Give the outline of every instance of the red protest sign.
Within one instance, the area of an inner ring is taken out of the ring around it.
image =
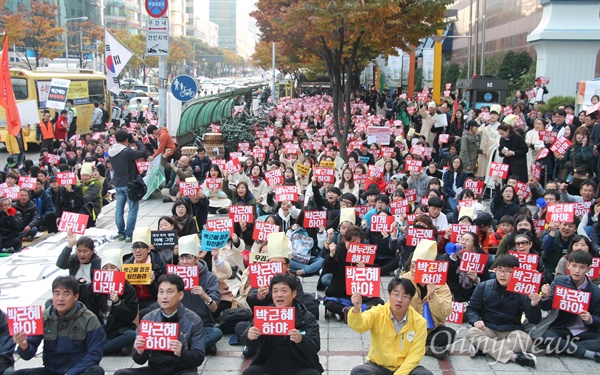
[[[43,335],[44,331],[43,327],[42,306],[29,306],[25,307],[8,307],[6,313],[8,321],[9,335],[13,336],[17,333],[23,333],[28,336],[34,336]]]
[[[75,172],[60,172],[56,174],[58,185],[60,186],[69,185],[75,185],[77,184],[77,180]]]
[[[243,143],[238,143],[238,150],[241,152],[245,153],[250,151],[250,143],[246,142],[241,142]]]
[[[269,234],[279,232],[281,226],[273,224],[270,224],[263,221],[257,221],[255,224],[252,239],[263,242],[267,241],[268,236]]]
[[[532,88],[530,88],[530,89],[526,91],[526,95],[529,100],[535,97],[535,90]]]
[[[358,292],[361,296],[372,297],[376,297],[380,296],[380,267],[354,267],[346,266],[346,292],[348,296]]]
[[[221,189],[223,180],[222,178],[206,178],[205,181],[205,187],[208,189]]]
[[[261,147],[254,147],[252,151],[253,156],[257,159],[266,159],[266,149],[265,149]]]
[[[446,322],[454,323],[458,324],[462,324],[463,322],[464,315],[466,303],[462,302],[458,302],[452,301],[452,313],[446,318]]]
[[[275,186],[282,185],[284,181],[283,175],[282,174],[281,169],[277,168],[278,169],[271,170],[264,173],[265,177],[265,180],[268,186]]]
[[[546,158],[549,154],[549,152],[548,148],[542,148],[539,153],[536,159],[536,161]]]
[[[504,116],[507,116],[513,113],[513,108],[510,106],[505,106],[502,110]]]
[[[239,205],[229,206],[229,215],[231,219],[234,223],[239,223],[243,222],[248,223],[252,223],[254,220],[254,207],[250,205],[245,205],[241,204]]]
[[[587,108],[586,113],[586,115],[588,115],[599,110],[600,108],[600,103],[596,103],[596,104],[591,106]]]
[[[410,207],[409,203],[407,199],[401,199],[394,201],[390,202],[390,212],[394,215],[406,214],[410,211]]]
[[[416,189],[414,188],[412,189],[408,189],[404,191],[406,199],[410,202],[412,202],[416,201],[417,197]]]
[[[368,177],[367,174],[358,173],[354,173],[353,176],[354,182],[357,184],[361,185],[365,183]]]
[[[304,211],[304,220],[303,224],[304,228],[318,228],[326,226],[327,211]]]
[[[251,263],[249,266],[249,270],[251,286],[253,288],[258,288],[264,286],[269,286],[272,278],[277,274],[283,273],[283,262],[260,262],[258,263]]]
[[[193,266],[180,266],[171,264],[167,264],[166,267],[167,274],[177,274],[183,279],[184,283],[184,290],[191,290],[195,286],[199,286],[199,267],[195,265]]]
[[[232,218],[223,218],[219,219],[206,220],[206,224],[207,230],[213,232],[225,232],[229,231],[231,236],[234,232]]]
[[[365,215],[369,210],[369,207],[365,206],[356,206],[355,209],[356,215],[361,219],[363,219]]]
[[[467,200],[460,200],[457,202],[457,206],[459,210],[459,212],[461,208],[468,207],[472,207],[474,203],[478,202],[477,201],[473,199],[469,199]]]
[[[600,258],[593,258],[593,261],[591,266],[590,269],[586,275],[591,279],[595,279],[599,277],[600,277]]]
[[[136,167],[138,171],[138,173],[142,174],[147,171],[148,171],[150,163],[148,162],[136,162]]]
[[[255,306],[254,309],[254,318],[253,325],[260,330],[261,335],[282,336],[287,336],[291,330],[295,329],[295,307]]]
[[[476,195],[482,195],[484,191],[484,181],[470,179],[465,181],[464,185],[464,189],[468,189],[472,191]]]
[[[233,174],[242,171],[242,167],[240,162],[238,158],[235,158],[225,163],[225,168],[229,174]]]
[[[469,232],[477,233],[477,226],[473,225],[452,224],[451,227],[451,237],[450,241],[454,243],[458,243],[460,241],[461,237],[464,233]]]
[[[539,181],[540,179],[541,181],[541,169],[537,164],[533,163],[530,166],[530,174],[531,178],[532,178]]]
[[[508,172],[510,166],[508,164],[504,164],[497,162],[492,162],[490,167],[489,174],[492,177],[498,177],[502,179],[506,179]]]
[[[361,262],[366,265],[370,265],[374,264],[375,259],[377,250],[377,245],[349,242],[347,250],[346,262],[351,263],[357,263]]]
[[[394,153],[394,148],[392,147],[381,147],[381,152],[383,157],[392,157],[392,156]]]
[[[529,270],[522,268],[513,268],[512,274],[507,287],[507,290],[517,293],[527,295],[534,294],[538,293],[541,285],[542,279],[542,273],[535,271]]]
[[[270,144],[271,143],[270,138],[259,138],[261,147],[268,147]]]
[[[315,174],[315,178],[316,176],[318,182],[324,182],[333,184],[335,181],[335,171],[333,168],[321,167],[315,167],[314,170]]]
[[[371,221],[370,230],[373,232],[382,232],[391,233],[393,230],[394,224],[393,226],[395,220],[394,216],[384,215],[371,215]]]
[[[566,123],[570,125],[571,124],[572,124],[574,119],[574,115],[572,114],[567,114],[565,120]]]
[[[589,213],[591,205],[592,202],[578,202],[574,203],[575,207],[574,206],[575,216],[576,216],[580,217],[588,213]]]
[[[425,239],[434,240],[434,233],[433,229],[429,229],[410,227],[406,227],[406,246],[416,246],[421,240]]]
[[[139,326],[139,335],[144,338],[144,343],[141,348],[145,350],[150,350],[173,351],[170,347],[169,343],[178,339],[179,328],[178,323],[170,322],[158,322],[142,320]]]
[[[225,168],[225,164],[226,166],[227,162],[225,159],[217,158],[212,160],[212,163],[218,166],[221,171],[223,171]]]
[[[287,154],[299,154],[300,152],[300,148],[298,144],[292,143],[285,143],[284,146],[286,155]]]
[[[109,294],[113,291],[116,291],[118,295],[123,295],[124,291],[124,287],[126,276],[125,272],[115,271],[109,271],[95,269],[92,278],[92,289],[93,293],[102,294]]]
[[[542,85],[548,85],[550,81],[550,78],[545,76],[540,76],[539,78],[538,76],[537,82]]]
[[[419,284],[427,284],[442,285],[446,283],[447,275],[449,267],[449,261],[433,261],[420,259],[416,261],[414,281]]]
[[[275,189],[275,202],[289,201],[294,202],[298,201],[298,190],[297,186],[276,186]]]
[[[549,219],[550,222],[561,222],[572,223],[574,219],[575,204],[570,203],[557,203],[553,204],[549,204],[547,210],[547,214],[550,214]]]
[[[67,232],[70,228],[74,234],[84,234],[86,229],[87,224],[89,219],[89,215],[81,214],[70,212],[64,211],[61,216],[60,221],[58,227],[58,232]]]
[[[54,164],[56,165],[60,164],[60,156],[58,155],[51,154],[47,154],[46,157],[46,162],[50,164]]]
[[[556,284],[555,288],[552,307],[560,310],[579,315],[582,311],[588,311],[591,297],[591,293],[575,289],[567,288]]]
[[[30,177],[20,176],[18,182],[18,186],[25,189],[34,189],[36,184],[36,178],[34,177]]]
[[[383,177],[383,171],[384,173],[383,166],[368,165],[368,177],[375,178],[379,178]]]
[[[197,181],[190,182],[180,181],[179,184],[179,192],[184,196],[194,196],[198,195],[201,191],[201,187],[199,182]]]
[[[418,173],[422,171],[423,167],[422,165],[422,161],[418,160],[417,160],[407,159],[409,160],[405,160],[405,170],[408,172],[414,172]]]
[[[487,254],[471,252],[463,252],[462,254],[461,261],[459,266],[459,270],[465,272],[476,271],[477,274],[484,274],[485,268],[489,255]]]
[[[524,252],[510,250],[508,253],[518,258],[520,266],[520,268],[531,271],[538,271],[538,264],[539,254],[532,254]]]
[[[564,156],[567,150],[571,145],[571,141],[570,141],[566,138],[561,136],[550,148],[551,149],[549,150],[558,155]]]
[[[522,197],[520,198],[526,199],[531,195],[531,191],[529,185],[524,183],[518,180],[516,188],[516,192],[517,196]]]
[[[230,158],[232,159],[236,158],[238,159],[243,157],[243,153],[241,152],[230,152]]]
[[[445,144],[449,142],[449,134],[440,134],[438,137],[438,143],[441,145]]]

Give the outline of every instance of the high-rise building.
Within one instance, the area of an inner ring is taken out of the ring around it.
[[[106,0],[47,0],[45,1],[58,6],[58,11],[56,17],[57,24],[61,27],[64,26],[66,18],[73,18],[86,16],[96,24],[100,26],[103,22],[103,16]],[[24,5],[29,7],[33,0],[8,0],[6,6],[9,11],[14,13],[17,12],[19,5]]]
[[[249,57],[254,51],[256,40],[256,21],[250,17],[249,13],[254,9],[256,1],[250,0],[210,0],[209,11],[210,21],[218,24],[219,30],[218,47],[229,49],[245,58]]]
[[[104,0],[106,5],[104,17],[105,19],[105,25],[112,30],[125,30],[130,34],[135,35],[144,33],[147,15],[144,4],[144,0]]]
[[[211,46],[214,47],[218,46],[218,25],[215,23],[210,21],[209,12],[210,7],[209,0],[186,0],[186,13],[187,19],[186,36],[197,38]]]

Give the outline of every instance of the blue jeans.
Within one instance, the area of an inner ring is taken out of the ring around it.
[[[223,335],[222,331],[218,328],[211,326],[206,326],[204,327],[205,331],[205,337],[204,335],[205,344],[205,348],[209,348],[216,344],[223,336]]]
[[[305,275],[312,275],[316,274],[321,270],[324,259],[319,257],[312,257],[308,263],[301,263],[292,259],[290,261],[290,268],[293,270],[298,270],[302,269]]]
[[[103,349],[104,355],[115,353],[120,353],[122,349],[133,346],[136,336],[135,331],[131,330],[126,330],[120,335],[112,339],[106,338],[103,344],[104,350]]]
[[[128,238],[131,238],[135,228],[139,207],[139,201],[133,201],[128,198],[128,188],[126,187],[116,187],[116,201],[115,218],[119,235],[124,235]],[[128,203],[129,211],[127,221],[127,226],[125,227],[124,215],[125,205],[126,201]]]
[[[451,197],[447,197],[448,205],[449,203],[451,210],[452,208],[452,212],[456,211],[458,202],[456,198],[458,198],[457,196],[453,198]]]
[[[323,274],[321,277],[321,282],[325,287],[329,287],[331,284],[333,274],[331,273],[326,273],[328,274]]]

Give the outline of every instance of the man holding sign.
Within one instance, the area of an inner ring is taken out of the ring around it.
[[[117,370],[114,375],[174,374],[181,375],[197,374],[197,367],[201,365],[205,356],[204,329],[201,318],[192,311],[184,307],[181,301],[184,296],[184,283],[181,277],[175,274],[162,275],[158,282],[159,286],[158,297],[159,308],[152,311],[143,317],[142,321],[169,323],[174,323],[178,325],[178,331],[177,340],[168,339],[167,347],[154,350],[147,349],[147,340],[151,336],[143,336],[139,329],[134,345],[133,360],[138,364],[142,365],[148,362],[148,367],[132,368]],[[158,332],[150,332],[152,338],[162,338],[168,334],[162,330],[155,330]]]
[[[296,299],[298,287],[298,283],[294,275],[284,274],[274,276],[269,287],[269,291],[273,298],[273,307],[265,310],[266,316],[256,310],[254,325],[248,328],[241,336],[243,343],[257,352],[251,366],[244,371],[242,375],[282,374],[297,375],[320,375],[324,370],[319,361],[318,353],[320,349],[320,341],[319,326],[314,316],[300,303]],[[286,314],[290,307],[295,313],[295,321],[291,323],[285,320],[284,312],[277,311],[285,308]],[[272,330],[265,327],[269,323],[276,327],[289,328],[282,334],[274,335]],[[260,320],[267,320],[260,328],[256,326]]]
[[[542,297],[541,306],[543,310],[558,309],[557,316],[542,336],[547,344],[545,352],[558,354],[567,353],[579,358],[588,358],[600,363],[600,289],[594,285],[586,273],[590,270],[593,259],[590,253],[580,250],[569,253],[567,265],[571,275],[557,276],[550,286],[546,283],[542,288]]]

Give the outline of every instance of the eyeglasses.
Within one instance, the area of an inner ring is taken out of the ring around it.
[[[404,300],[409,300],[412,298],[409,294],[403,293],[394,292],[390,294],[394,299],[400,299],[400,298]]]
[[[510,275],[512,273],[512,269],[508,270],[502,269],[495,269],[495,273],[498,274]]]
[[[523,247],[528,245],[529,243],[530,245],[530,241],[518,241],[520,242],[515,242],[515,247]]]

